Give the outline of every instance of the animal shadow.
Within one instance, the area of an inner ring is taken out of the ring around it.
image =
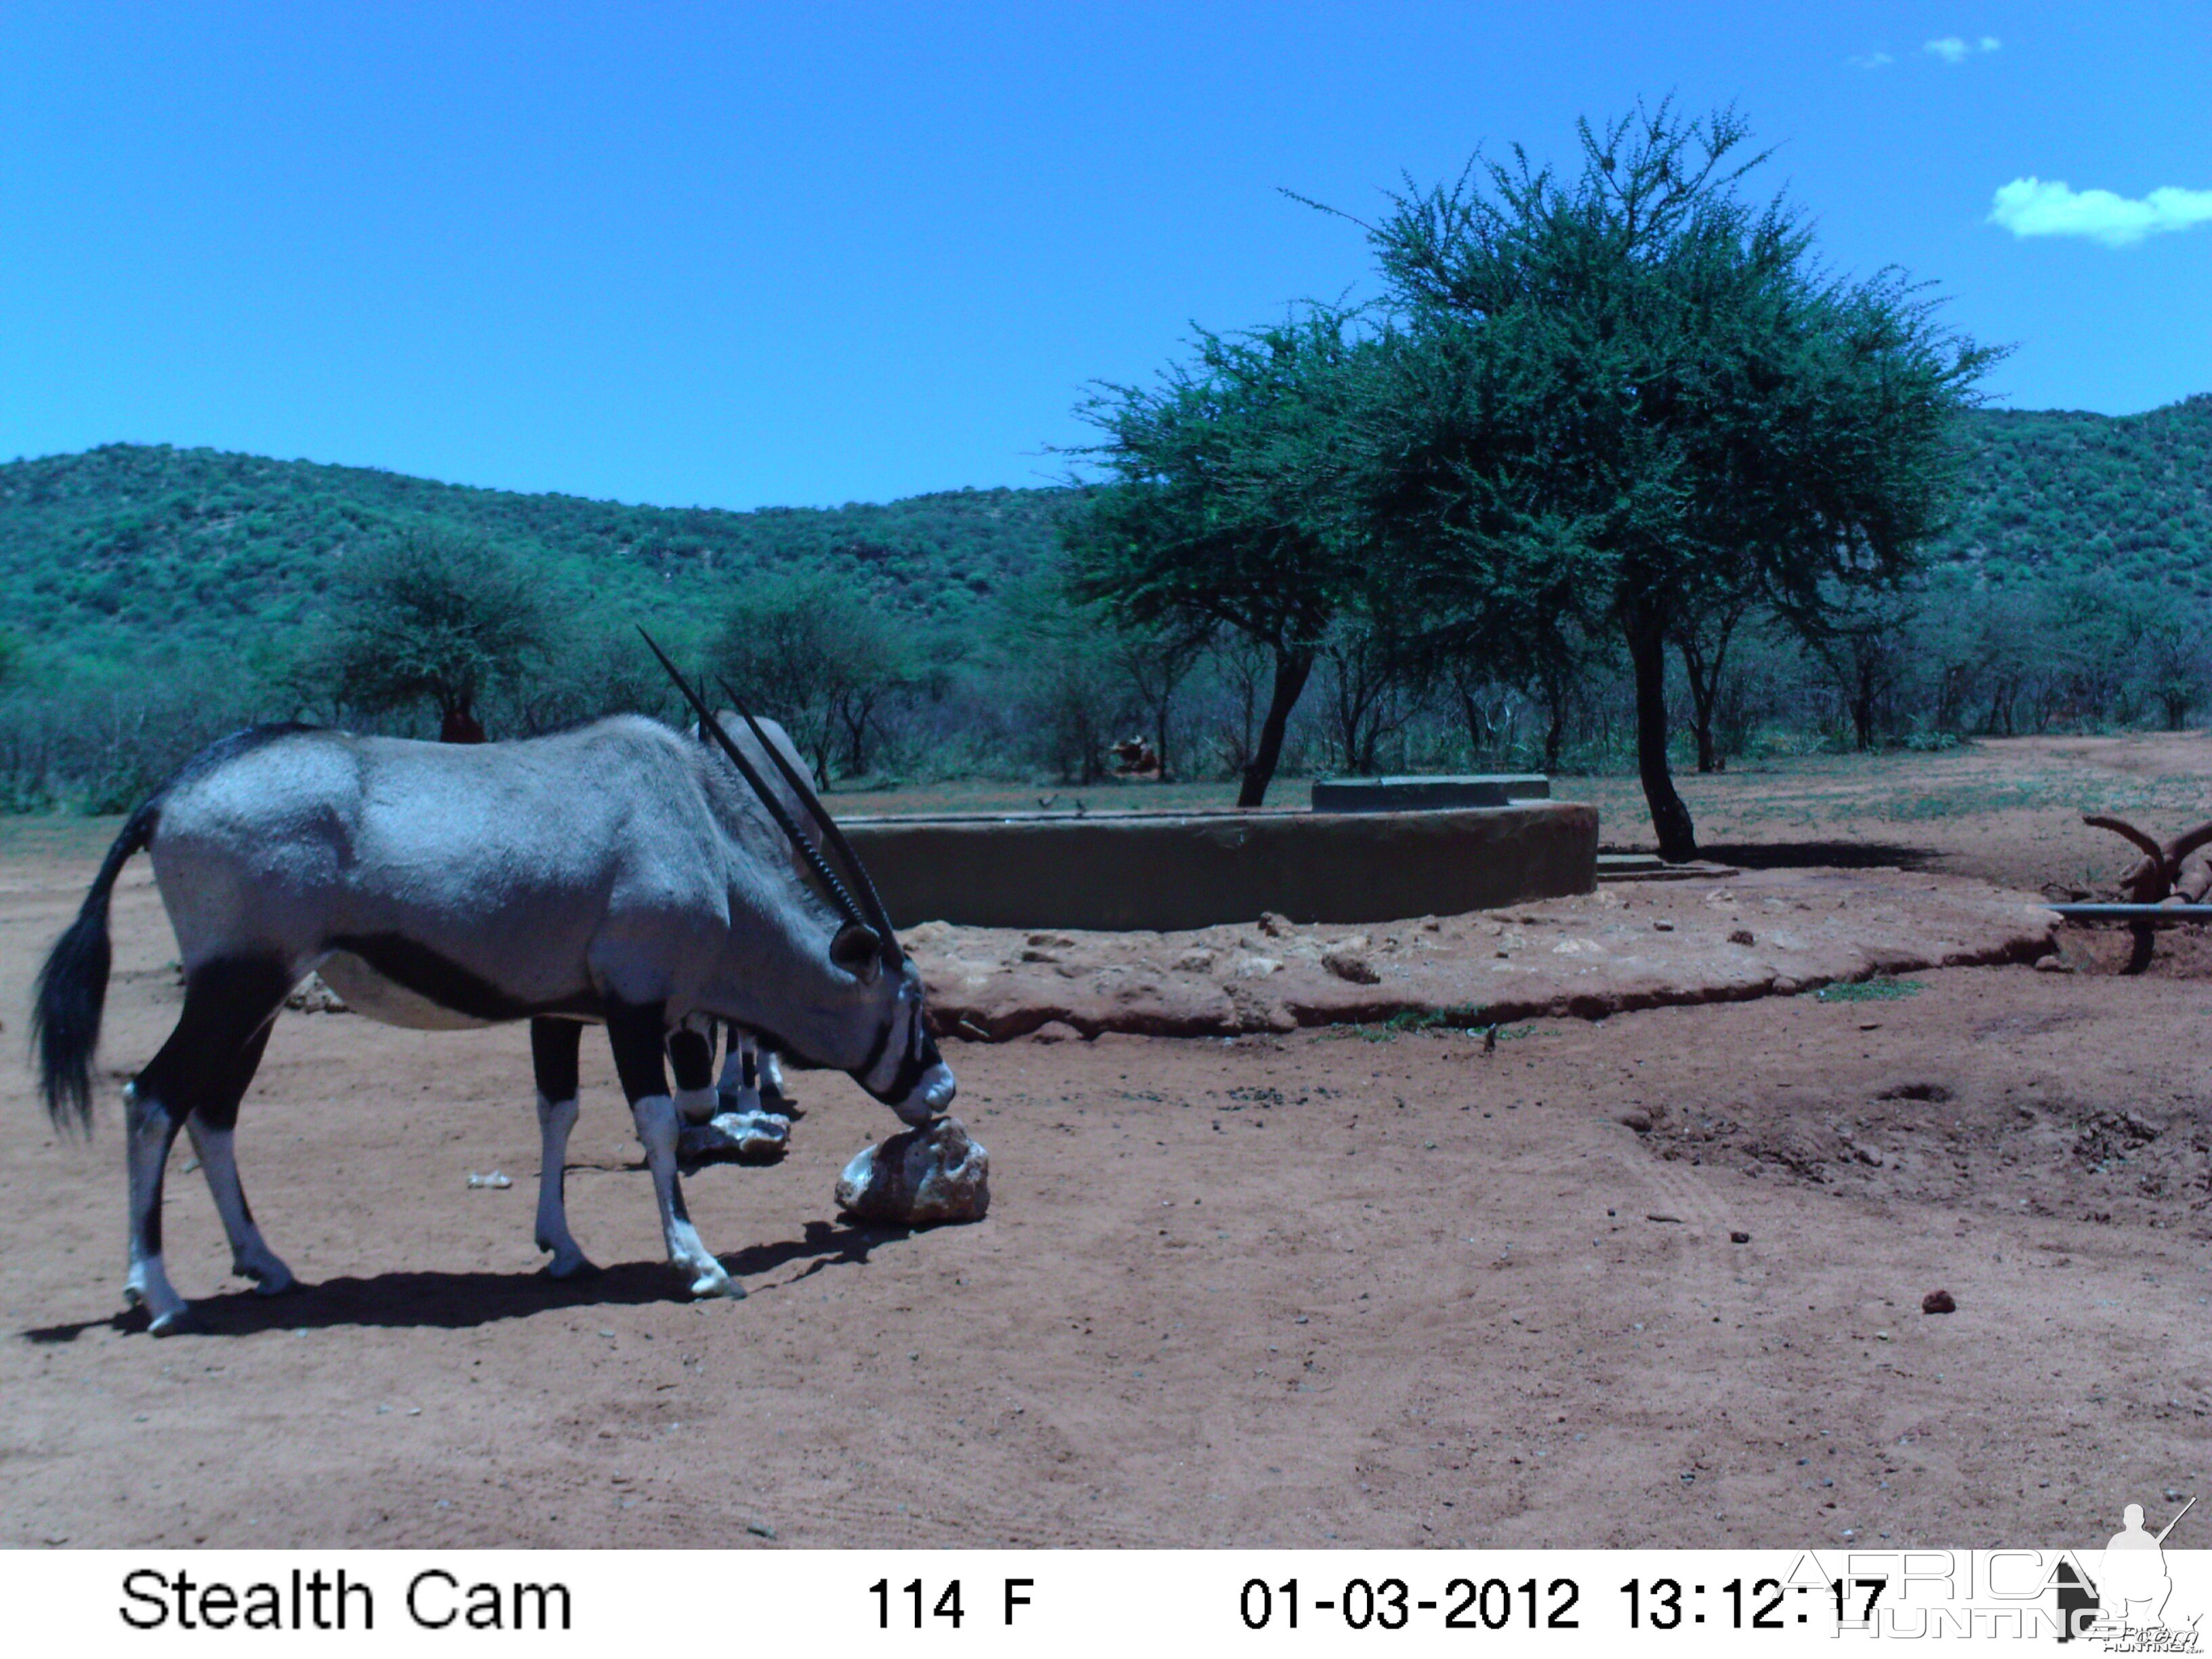
[[[686,1300],[678,1271],[662,1261],[623,1263],[567,1280],[554,1280],[541,1272],[402,1272],[327,1279],[271,1297],[241,1290],[194,1300],[184,1334],[234,1338],[274,1331],[361,1328],[466,1329],[571,1308],[632,1306]],[[718,1258],[752,1295],[783,1288],[750,1281],[794,1263],[805,1264],[786,1285],[835,1265],[866,1262],[876,1247],[908,1237],[908,1229],[810,1221],[800,1238],[756,1245]],[[24,1340],[42,1346],[66,1344],[93,1330],[143,1333],[149,1321],[142,1309],[101,1318],[24,1330]]]
[[[1699,846],[1699,859],[1751,870],[1818,867],[1858,869],[1889,867],[1914,872],[1926,867],[1934,855],[1929,849],[1892,843],[1844,842],[1802,842],[1765,843],[1727,843]]]

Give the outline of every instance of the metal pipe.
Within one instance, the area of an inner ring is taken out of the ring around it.
[[[2043,906],[2069,921],[2167,921],[2194,922],[2212,922],[2212,904],[2050,903]]]

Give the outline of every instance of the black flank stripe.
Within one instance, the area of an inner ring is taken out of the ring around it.
[[[445,1009],[467,1018],[490,1022],[514,1021],[542,1015],[599,1018],[602,1012],[598,999],[586,991],[544,1005],[526,1002],[415,940],[397,933],[333,936],[325,942],[328,948],[356,955],[382,976]]]

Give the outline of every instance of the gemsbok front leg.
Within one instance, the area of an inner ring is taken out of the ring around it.
[[[694,1018],[666,1036],[667,1051],[675,1076],[676,1091],[673,1099],[680,1121],[695,1126],[707,1123],[716,1115],[719,1108],[714,1072],[714,1049],[712,1021]]]
[[[681,1118],[670,1091],[665,1064],[666,1031],[662,1005],[641,1006],[611,1005],[607,1010],[606,1021],[617,1073],[628,1099],[652,1176],[665,1243],[672,1263],[691,1276],[692,1295],[741,1297],[744,1294],[700,1240],[684,1205],[676,1160]]]
[[[191,970],[179,1023],[155,1059],[132,1080],[125,1093],[130,1196],[127,1303],[147,1307],[155,1335],[180,1328],[188,1308],[168,1281],[163,1262],[161,1212],[165,1164],[177,1133],[190,1121],[240,1269],[284,1289],[292,1282],[289,1271],[264,1244],[245,1202],[230,1151],[237,1108],[266,1043],[267,1028],[292,982],[285,969],[271,962],[216,960]]]
[[[538,1249],[553,1254],[545,1271],[550,1278],[561,1279],[598,1271],[573,1237],[565,1214],[565,1164],[567,1143],[579,1116],[579,1066],[581,1026],[571,1019],[533,1018],[531,1022],[532,1050],[537,1091],[537,1113],[541,1132],[541,1172],[534,1240]]]

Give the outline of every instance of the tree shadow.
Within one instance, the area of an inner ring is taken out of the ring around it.
[[[194,1300],[185,1334],[235,1338],[273,1331],[362,1328],[464,1329],[572,1308],[633,1306],[687,1300],[679,1272],[665,1262],[633,1262],[607,1267],[585,1277],[557,1281],[541,1272],[396,1272],[365,1278],[339,1277],[270,1297],[247,1289]],[[757,1245],[717,1257],[740,1283],[797,1261],[807,1264],[787,1285],[840,1263],[866,1263],[874,1248],[910,1237],[909,1229],[811,1221],[800,1238]],[[42,1346],[67,1344],[94,1330],[143,1333],[149,1319],[142,1308],[102,1318],[24,1330],[23,1340]],[[782,1287],[748,1285],[753,1293]]]
[[[1756,870],[1823,867],[1850,869],[1891,867],[1913,872],[1927,868],[1937,854],[1934,849],[1889,843],[1831,841],[1791,842],[1701,844],[1698,854],[1700,860]]]

